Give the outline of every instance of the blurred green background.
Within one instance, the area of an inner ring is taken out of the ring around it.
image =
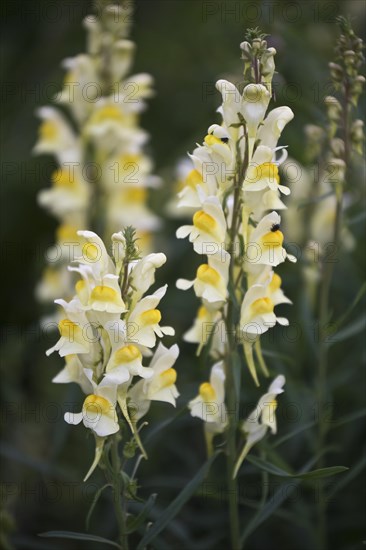
[[[6,0],[1,7],[2,41],[1,155],[2,295],[2,444],[1,527],[15,549],[94,548],[87,544],[37,538],[37,533],[54,529],[85,531],[84,520],[94,494],[103,481],[100,472],[85,484],[81,481],[92,458],[93,441],[82,428],[72,428],[63,422],[63,413],[74,400],[82,400],[77,388],[50,384],[62,363],[58,358],[45,359],[44,352],[55,338],[42,333],[37,322],[44,312],[34,298],[34,289],[44,265],[44,252],[52,242],[56,222],[37,206],[36,193],[47,185],[54,166],[52,158],[31,156],[37,135],[36,107],[49,103],[63,81],[62,59],[85,51],[85,35],[80,22],[91,10],[91,1]],[[154,192],[151,205],[163,215],[162,205],[174,192],[175,164],[204,137],[208,126],[219,120],[215,112],[220,100],[213,87],[217,78],[241,79],[240,45],[247,27],[260,26],[277,50],[277,105],[288,104],[296,115],[282,137],[294,159],[305,161],[303,124],[322,124],[323,118],[322,98],[328,94],[327,64],[332,58],[337,33],[334,17],[347,11],[354,15],[354,30],[362,36],[365,1],[300,1],[138,0],[132,37],[137,43],[137,58],[132,72],[150,72],[156,80],[156,94],[141,122],[151,134],[149,149],[165,182],[163,189]],[[357,330],[346,340],[335,344],[331,349],[329,385],[333,414],[327,465],[341,464],[352,468],[342,487],[341,477],[331,478],[327,485],[334,496],[330,497],[328,512],[329,548],[353,550],[364,548],[362,529],[365,509],[365,486],[362,482],[364,429],[365,345]],[[295,303],[287,315],[299,329],[297,337],[277,327],[265,344],[272,373],[283,372],[287,378],[287,390],[278,412],[279,437],[316,418],[314,326],[301,283],[302,261],[281,269],[286,293]],[[146,444],[151,459],[140,467],[141,495],[157,492],[156,517],[195,473],[206,457],[200,422],[184,412]],[[175,280],[180,276],[190,278],[198,261],[187,243],[175,240],[176,220],[167,220],[157,240],[156,250],[167,252],[168,262],[161,271],[158,282],[168,282],[170,289],[162,309],[167,322],[175,327],[182,352],[177,365],[181,394],[178,410],[196,393],[197,385],[207,377],[207,367],[194,356],[194,347],[182,344],[179,337],[191,325],[198,304],[193,294],[176,291]],[[220,483],[224,463],[218,462],[210,477],[211,489],[194,497],[157,540],[156,548],[222,549],[228,546],[225,496]],[[317,548],[314,536],[314,511],[319,487],[316,483],[299,485],[278,511],[248,539],[247,548],[259,550],[308,550]],[[337,263],[331,306],[337,317],[349,306],[363,282],[365,267],[363,223],[352,223],[351,229],[358,243],[354,252],[342,255]],[[314,453],[314,425],[277,449],[287,465],[297,471]],[[248,522],[260,497],[260,477],[249,464],[240,479],[240,497],[246,503],[241,512],[243,526]],[[91,531],[112,539],[116,530],[109,494],[103,494],[91,523]],[[348,183],[358,202],[350,210],[350,217],[357,220],[364,204],[362,170],[355,171],[354,181]],[[155,404],[146,433],[173,412],[163,404]],[[247,404],[258,399],[248,378]],[[351,318],[363,320],[364,304],[359,303]],[[282,479],[270,478],[270,491],[274,491]],[[355,419],[344,421],[355,412]]]

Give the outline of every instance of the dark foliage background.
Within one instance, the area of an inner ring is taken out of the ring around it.
[[[1,139],[2,309],[2,442],[1,528],[16,549],[93,548],[88,544],[38,539],[37,533],[54,529],[85,531],[84,520],[94,494],[103,481],[100,472],[85,484],[81,481],[93,454],[93,441],[82,428],[72,428],[62,421],[70,402],[82,400],[77,388],[50,384],[62,361],[56,358],[46,359],[44,353],[53,337],[41,333],[37,321],[44,312],[34,299],[34,287],[41,274],[46,247],[52,242],[55,221],[37,207],[36,192],[48,185],[53,159],[31,157],[39,125],[33,113],[38,106],[49,103],[53,93],[62,86],[61,59],[85,51],[85,37],[80,20],[91,11],[91,1],[8,0],[2,4],[2,116]],[[296,114],[282,141],[289,144],[291,156],[304,162],[304,124],[323,122],[322,97],[328,94],[327,64],[332,58],[336,36],[335,16],[349,10],[355,17],[355,31],[361,35],[365,1],[274,1],[138,0],[133,35],[138,47],[134,71],[148,71],[155,77],[157,94],[143,118],[143,125],[151,134],[151,152],[156,161],[157,172],[164,176],[166,186],[151,198],[157,212],[173,190],[175,163],[203,137],[208,126],[216,120],[215,112],[220,100],[212,85],[220,77],[241,78],[239,47],[247,27],[260,26],[277,50],[277,105],[288,104]],[[326,481],[330,495],[328,511],[329,547],[339,550],[363,549],[362,522],[365,510],[365,491],[363,482],[364,372],[365,346],[358,330],[353,331],[348,339],[333,344],[330,355],[329,402],[333,412],[326,465],[349,465],[351,472]],[[286,466],[297,471],[314,453],[316,406],[314,394],[316,368],[313,323],[301,282],[302,261],[281,270],[287,293],[295,304],[287,315],[300,328],[297,337],[278,328],[264,346],[273,353],[268,359],[272,373],[285,372],[288,388],[279,408],[279,437],[309,423],[309,428],[276,449]],[[151,460],[140,467],[141,494],[159,493],[153,517],[157,516],[189,480],[206,458],[200,423],[183,411],[167,428],[151,437],[147,445]],[[193,294],[177,292],[174,283],[178,276],[190,276],[195,262],[190,246],[174,239],[177,222],[167,221],[155,249],[165,251],[169,259],[159,278],[170,283],[170,291],[163,308],[166,322],[175,326],[182,351],[177,365],[182,396],[177,411],[195,394],[198,383],[208,375],[203,362],[196,362],[193,347],[180,343],[180,335],[189,327],[198,306]],[[220,549],[228,546],[225,493],[221,490],[223,463],[218,459],[206,486],[187,505],[156,541],[156,548]],[[315,511],[319,485],[315,482],[297,486],[283,505],[248,539],[247,549],[317,549],[314,537]],[[363,223],[353,223],[351,229],[357,240],[356,250],[338,258],[332,294],[332,306],[336,319],[349,306],[362,283],[365,266]],[[246,504],[241,513],[243,527],[248,523],[260,498],[260,477],[249,463],[240,479],[240,497]],[[114,516],[109,494],[103,494],[91,522],[91,531],[111,539],[115,536]],[[351,219],[358,219],[363,206],[362,170],[348,184],[358,198],[358,204],[351,209]],[[146,433],[173,413],[164,404],[156,406]],[[360,302],[350,318],[364,324],[364,308]],[[253,403],[258,396],[245,373],[249,389],[244,401]],[[270,477],[270,498],[282,479]]]

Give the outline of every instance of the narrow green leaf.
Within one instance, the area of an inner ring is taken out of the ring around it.
[[[284,443],[289,440],[301,433],[316,425],[318,421],[314,420],[315,421],[310,421],[307,423],[297,428],[281,437],[276,439],[271,445],[272,449],[276,448]]]
[[[366,315],[363,314],[352,323],[336,333],[330,337],[329,345],[335,344],[345,340],[354,336],[358,334],[364,330],[366,326]]]
[[[291,476],[296,478],[305,479],[318,479],[332,476],[349,470],[349,467],[339,466],[332,466],[330,467],[317,469],[309,472],[298,475]]]
[[[246,460],[261,470],[277,476],[284,477],[292,477],[292,474],[276,466],[269,462],[264,460],[259,457],[249,455],[246,458]]]
[[[340,319],[333,324],[334,328],[334,331],[339,330],[340,328],[345,322],[349,317],[352,312],[356,306],[365,294],[366,292],[366,281],[361,287],[357,293],[357,294],[353,301],[346,311],[340,318]]]
[[[338,492],[344,488],[349,483],[358,476],[361,471],[366,467],[366,456],[363,456],[359,462],[354,466],[350,467],[349,472],[342,477],[331,489],[327,494],[327,498],[331,498]]]
[[[289,481],[282,484],[279,488],[271,497],[263,507],[258,511],[247,525],[242,534],[240,541],[240,547],[243,547],[245,541],[252,532],[253,532],[281,506],[284,501],[288,498],[301,482],[301,479],[297,479]],[[318,460],[318,456],[314,457],[305,464],[300,473],[306,473],[316,462]]]
[[[45,538],[59,538],[76,540],[80,540],[88,542],[96,542],[112,546],[121,550],[121,547],[115,542],[108,539],[94,535],[90,535],[85,533],[72,532],[68,531],[49,531],[44,533],[40,533],[38,536]]]
[[[366,218],[366,211],[363,211],[358,214],[357,214],[348,220],[348,224],[349,226],[355,224],[357,224],[365,220]]]
[[[278,467],[273,464],[258,457],[248,456],[247,459],[250,463],[256,466],[262,470],[267,472],[273,475],[281,477],[293,478],[306,479],[317,479],[331,476],[348,470],[348,468],[343,466],[335,466],[324,468],[319,469],[304,473],[300,472],[294,474],[286,471]]]
[[[135,531],[143,524],[148,517],[150,512],[154,505],[156,500],[157,494],[152,494],[147,500],[139,514],[135,517],[127,519],[127,528],[126,530],[127,534],[133,533]]]
[[[349,414],[338,420],[335,420],[331,427],[329,428],[332,429],[337,428],[341,426],[359,419],[365,416],[366,416],[366,409],[362,409],[360,410]]]
[[[86,528],[88,532],[89,530],[90,520],[96,505],[100,497],[104,490],[108,487],[112,487],[111,483],[107,483],[96,491],[92,502],[87,515],[86,520]]]
[[[216,451],[203,465],[193,478],[184,488],[181,492],[165,510],[161,514],[157,521],[150,528],[142,539],[137,547],[137,550],[141,550],[147,546],[168,524],[179,512],[185,503],[188,501],[205,478],[213,462],[221,451]]]

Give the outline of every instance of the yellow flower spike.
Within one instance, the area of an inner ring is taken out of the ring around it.
[[[58,169],[60,170],[55,170],[51,176],[52,181],[53,185],[57,188],[72,189],[76,187],[77,181],[75,177],[67,170]]]
[[[82,294],[86,287],[86,282],[82,279],[78,280],[75,285],[75,290],[77,294]]]
[[[160,387],[163,388],[169,387],[175,384],[175,383],[177,379],[177,373],[175,369],[173,368],[169,368],[169,369],[165,371],[160,374],[160,383],[161,381]]]
[[[194,189],[195,189],[197,185],[199,185],[203,183],[203,179],[201,174],[195,169],[194,169],[189,172],[189,173],[186,178],[185,183],[188,186]]]
[[[86,415],[94,414],[101,415],[101,414],[109,416],[114,414],[114,411],[112,407],[110,402],[103,397],[92,394],[87,396],[83,404],[83,413]]]
[[[268,288],[269,288],[270,292],[272,293],[279,289],[281,287],[282,281],[281,277],[278,274],[274,273],[271,281]]]
[[[214,401],[216,398],[216,394],[215,390],[212,385],[208,382],[207,382],[200,384],[199,391],[199,395],[202,397],[203,401],[208,402]]]
[[[62,243],[69,242],[79,242],[80,238],[77,234],[77,230],[74,226],[67,224],[62,224],[57,228],[56,233],[56,237],[58,241],[58,242]]]
[[[277,400],[274,397],[274,399],[270,401],[271,402],[265,404],[262,411],[262,423],[263,423],[268,425],[272,423],[275,417],[275,412],[277,408],[278,404]]]
[[[252,344],[244,341],[243,346],[244,352],[247,364],[251,375],[257,387],[259,387],[260,386],[257,375],[256,368],[254,361],[253,354]]]
[[[96,261],[100,258],[101,252],[100,250],[95,244],[91,243],[86,243],[83,247],[82,252],[82,256],[87,260],[91,262],[95,262]]]
[[[100,124],[106,121],[111,120],[122,123],[125,121],[125,118],[121,111],[117,106],[113,105],[105,105],[105,106],[96,111],[92,116],[92,124]]]
[[[279,173],[278,168],[276,164],[269,162],[265,162],[267,163],[260,164],[256,169],[256,181],[257,181],[263,178],[267,178],[271,180],[276,180],[277,183],[281,182],[280,181]]]
[[[281,247],[283,243],[284,239],[284,235],[283,234],[280,230],[275,230],[277,231],[271,231],[265,234],[262,238],[262,245],[265,247]]]
[[[120,156],[119,161],[122,166],[122,168],[127,168],[127,166],[125,165],[132,164],[137,164],[142,161],[141,160],[141,155],[135,154],[129,153],[131,154],[127,154]]]
[[[209,134],[205,136],[204,141],[206,145],[211,146],[218,144],[223,145],[223,144],[222,140],[217,137],[216,137],[211,134]]]
[[[144,203],[147,199],[147,193],[146,189],[142,188],[135,187],[135,188],[131,187],[126,189],[121,192],[121,197],[123,201],[133,203],[139,203],[137,204]]]
[[[85,280],[83,279],[78,280],[75,285],[75,290],[81,302],[85,305],[87,304],[89,295],[88,292],[88,288]]]
[[[57,126],[54,121],[46,120],[40,125],[39,132],[41,140],[50,141],[51,141],[57,138],[58,132]]]
[[[81,329],[80,328],[77,324],[73,322],[68,319],[63,319],[58,323],[58,327],[60,335],[60,336],[70,341],[74,340],[75,339],[77,334],[80,333]]]
[[[152,309],[146,311],[141,314],[140,318],[143,325],[151,325],[158,324],[161,320],[161,312],[157,309]]]
[[[94,288],[91,293],[91,301],[111,302],[120,304],[121,300],[120,296],[118,295],[117,291],[107,286],[100,285]]]
[[[217,286],[220,280],[220,276],[218,272],[207,264],[203,264],[198,267],[197,272],[196,274],[198,279],[207,284],[209,284],[213,286]]]
[[[197,315],[198,319],[202,319],[206,318],[208,312],[205,306],[200,306],[198,310]]]
[[[115,352],[115,362],[120,363],[126,363],[131,362],[137,359],[141,359],[142,357],[140,350],[135,346],[135,345],[131,344],[123,347],[119,349]]]
[[[213,217],[201,210],[195,213],[193,217],[193,225],[198,229],[214,236],[215,236],[215,231],[217,227],[217,222]]]
[[[53,268],[52,267],[48,267],[44,270],[43,275],[43,277],[46,283],[50,285],[55,285],[58,283],[59,279],[59,272]]]
[[[272,300],[270,298],[264,297],[265,298],[260,298],[254,301],[250,306],[253,317],[269,313],[272,313],[274,308],[274,304]]]

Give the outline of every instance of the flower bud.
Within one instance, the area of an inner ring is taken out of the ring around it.
[[[324,100],[328,115],[328,117],[331,121],[338,122],[340,118],[342,112],[342,108],[338,100],[333,96],[326,96]]]
[[[340,192],[342,184],[344,183],[346,168],[346,164],[342,159],[338,158],[331,158],[328,163],[326,169],[329,175],[329,182],[335,187],[337,195]]]
[[[101,46],[101,38],[102,34],[100,24],[97,20],[90,17],[86,17],[83,22],[84,27],[87,31],[87,50],[89,54],[93,55],[97,55],[100,50]]]
[[[362,146],[364,139],[364,130],[363,132],[364,123],[362,120],[358,119],[353,122],[350,133],[351,135],[351,139],[354,150],[361,155],[362,155]]]
[[[361,75],[358,75],[353,81],[351,85],[351,101],[354,106],[357,106],[358,99],[363,90],[363,86],[365,82],[365,77]]]
[[[348,50],[344,52],[345,65],[352,65],[354,64],[356,59],[356,55],[354,51],[352,50]]]
[[[344,141],[340,138],[333,138],[330,143],[331,150],[335,157],[342,157],[344,156],[345,148]]]
[[[259,51],[261,47],[261,42],[263,41],[259,38],[254,38],[252,42],[252,47],[255,52]]]
[[[350,76],[355,76],[357,73],[357,68],[356,70],[357,62],[357,58],[356,53],[352,50],[348,50],[344,52],[344,60],[347,74]]]
[[[305,131],[306,135],[310,140],[314,141],[318,141],[324,137],[324,129],[319,126],[309,124],[305,126]]]
[[[307,154],[310,161],[311,161],[318,157],[321,151],[323,142],[325,135],[323,128],[315,125],[306,125],[304,129],[307,141]]]
[[[334,81],[339,82],[341,82],[343,77],[343,71],[342,67],[338,64],[331,62],[328,64],[330,71],[331,77]]]
[[[125,6],[115,5],[110,5],[106,7],[103,13],[103,18],[108,31],[117,36],[121,38],[126,37],[129,33],[130,28],[132,20],[131,16],[133,9],[131,4],[126,4]]]
[[[249,42],[245,41],[240,44],[240,48],[242,51],[242,58],[250,60],[252,59],[252,48]]]
[[[271,82],[275,70],[275,66],[274,57],[276,54],[275,48],[268,48],[261,57],[261,72],[265,82]]]

